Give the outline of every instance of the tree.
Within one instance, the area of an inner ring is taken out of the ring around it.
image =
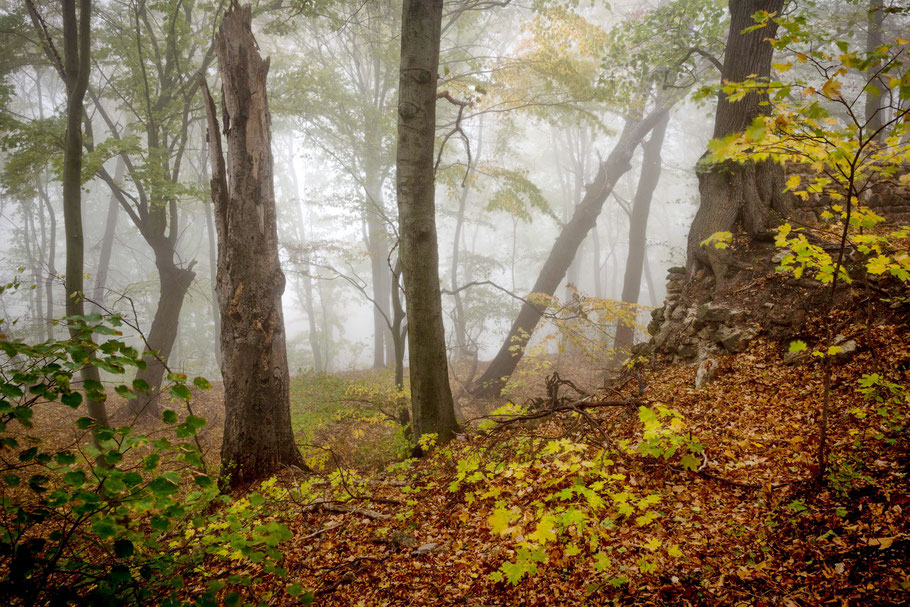
[[[642,271],[647,253],[647,228],[651,202],[661,174],[662,164],[661,151],[670,116],[668,111],[655,126],[648,140],[642,144],[643,152],[641,173],[633,201],[629,221],[629,249],[624,276],[621,298],[624,303],[637,304],[641,286]],[[621,351],[626,350],[632,345],[635,328],[627,323],[617,323],[613,347],[617,354]]]
[[[452,438],[457,428],[452,395],[449,383],[440,289],[435,208],[434,149],[435,143],[437,86],[443,0],[405,0],[403,4],[398,113],[397,192],[400,229],[400,255],[406,299],[411,393],[414,435],[419,440],[424,434],[435,434],[440,443]]]
[[[669,109],[668,105],[658,105],[639,121],[629,120],[608,158],[601,163],[595,180],[587,186],[584,197],[576,207],[571,219],[564,225],[551,250],[532,289],[532,294],[548,298],[552,296],[563,279],[581,244],[594,226],[604,204],[620,177],[630,169],[632,157],[640,142]],[[520,360],[547,305],[539,301],[527,300],[523,304],[500,350],[475,385],[474,395],[498,396]]]
[[[687,248],[687,267],[690,278],[700,266],[708,265],[712,270],[718,284],[723,278],[728,268],[721,250],[702,246],[703,241],[717,232],[732,232],[740,222],[748,235],[754,237],[768,237],[772,211],[784,217],[789,211],[790,197],[784,193],[784,175],[781,165],[766,161],[744,164],[725,163],[702,166],[698,171],[701,202],[689,232]],[[741,82],[750,78],[767,80],[770,76],[773,48],[768,38],[774,38],[778,25],[770,20],[764,28],[750,29],[755,23],[752,16],[758,13],[780,14],[786,0],[729,0],[729,9],[731,18],[721,77],[722,82]],[[745,130],[757,116],[770,114],[766,89],[747,91],[739,89],[737,96],[722,89],[719,93],[713,133],[714,139]]]
[[[83,104],[88,86],[91,63],[91,23],[92,7],[91,0],[79,0],[78,18],[75,0],[64,0],[62,4],[63,44],[63,59],[59,57],[44,23],[31,0],[27,0],[26,5],[33,23],[43,42],[45,52],[66,85],[67,97],[62,179],[66,249],[65,308],[67,316],[84,316],[84,236],[82,216]],[[84,381],[94,394],[101,385],[99,371],[92,363],[94,357],[90,354],[82,371]],[[107,413],[103,400],[87,398],[87,409],[98,425],[107,425]],[[79,328],[71,327],[70,332],[74,339],[80,335]]]
[[[218,236],[218,261],[217,292],[222,317],[221,340],[226,413],[222,451],[223,476],[227,485],[233,487],[266,477],[282,466],[304,466],[291,429],[288,370],[284,322],[281,299],[286,281],[279,264],[269,110],[265,86],[270,61],[261,59],[251,28],[251,8],[233,7],[225,15],[215,40],[223,93],[222,110],[227,129],[228,176],[226,172],[219,125],[213,100],[204,82],[212,179],[211,184]]]

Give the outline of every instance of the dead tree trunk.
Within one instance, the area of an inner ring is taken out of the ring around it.
[[[759,163],[743,163],[726,162],[698,169],[701,202],[688,235],[687,269],[691,277],[701,264],[710,266],[718,283],[724,278],[727,266],[724,256],[715,248],[700,245],[704,240],[718,232],[732,232],[740,225],[750,237],[765,237],[769,229],[772,210],[784,217],[789,211],[790,197],[784,194],[783,168],[777,163],[768,161]],[[751,77],[767,79],[770,75],[773,48],[767,39],[776,35],[777,24],[773,22],[753,32],[742,33],[744,29],[754,24],[752,17],[757,11],[780,12],[786,0],[729,0],[731,23],[724,57],[722,81],[741,82]],[[718,138],[745,130],[758,115],[769,115],[768,93],[752,92],[737,102],[730,102],[722,91],[718,98],[713,137]]]
[[[622,294],[621,298],[624,303],[638,304],[643,269],[647,246],[646,234],[651,202],[661,174],[662,164],[661,152],[669,119],[669,111],[656,124],[649,139],[642,144],[643,151],[642,168],[633,202],[629,228],[629,251],[626,263]],[[619,322],[616,329],[613,347],[617,358],[632,345],[634,334],[634,326]]]
[[[451,390],[449,383],[438,267],[438,247],[435,214],[434,146],[435,142],[437,83],[443,0],[404,0],[403,7],[398,116],[397,186],[400,231],[400,259],[402,264],[407,310],[410,375],[414,436],[418,439],[425,434],[436,434],[439,442],[445,442],[453,437],[457,427]]]
[[[232,174],[227,175],[214,102],[204,85],[212,178],[211,184],[218,238],[217,292],[222,318],[221,338],[225,395],[225,423],[222,447],[222,476],[227,486],[234,487],[267,477],[284,465],[304,466],[292,434],[289,401],[289,381],[282,302],[285,280],[279,264],[269,112],[265,84],[270,61],[262,59],[251,30],[251,8],[234,7],[226,13],[215,41],[223,92],[222,108],[227,138],[228,165]]]
[[[552,296],[564,277],[586,235],[594,226],[604,204],[619,178],[631,168],[631,162],[635,149],[660,118],[670,108],[668,104],[655,108],[642,120],[627,123],[617,143],[606,160],[602,162],[594,182],[587,186],[584,197],[576,207],[572,218],[566,223],[554,244],[533,288],[531,293]],[[525,302],[498,353],[474,387],[474,394],[484,396],[499,396],[506,382],[516,367],[546,307]]]

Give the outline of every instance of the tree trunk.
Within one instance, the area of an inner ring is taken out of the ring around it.
[[[46,306],[45,319],[46,339],[51,340],[55,338],[55,327],[53,322],[55,313],[54,290],[54,281],[57,277],[56,260],[56,249],[57,225],[56,214],[46,188],[48,184],[39,182],[38,186],[39,196],[48,214],[48,237],[47,272],[45,280]]]
[[[688,235],[687,269],[690,277],[702,265],[710,266],[719,285],[727,270],[726,256],[714,247],[700,245],[704,240],[718,232],[733,232],[740,223],[746,233],[753,237],[765,237],[769,228],[772,210],[784,217],[790,211],[790,197],[784,194],[784,170],[778,163],[766,162],[738,164],[727,162],[698,169],[701,202]],[[741,31],[754,23],[751,15],[761,10],[779,14],[786,0],[729,0],[731,23],[724,57],[722,81],[741,82],[750,77],[769,78],[773,49],[767,39],[776,35],[777,23],[772,23],[748,34]],[[722,91],[718,98],[713,137],[718,138],[745,130],[757,116],[770,114],[767,92],[748,93],[741,101],[729,102]]]
[[[885,90],[889,87],[882,83],[879,77],[868,83],[876,88],[866,88],[865,107],[865,123],[864,132],[871,135],[880,129],[884,123],[881,90]],[[870,53],[883,44],[883,35],[882,30],[884,23],[885,13],[883,9],[881,0],[870,0],[868,9],[867,26],[866,52]],[[880,141],[885,133],[881,132],[874,138]]]
[[[633,201],[629,227],[629,244],[621,300],[626,303],[638,304],[642,274],[647,245],[647,227],[651,202],[661,174],[662,164],[661,151],[669,119],[669,112],[666,112],[655,125],[648,140],[642,144],[643,154],[641,173]],[[627,351],[632,345],[634,336],[634,326],[617,322],[613,347],[615,360],[620,360],[622,353]]]
[[[454,437],[457,426],[448,374],[438,266],[438,251],[435,211],[434,149],[436,120],[435,113],[443,0],[404,0],[403,7],[398,113],[397,192],[401,240],[400,249],[407,308],[410,374],[414,435],[418,439],[425,434],[435,433],[440,444]]]
[[[147,367],[137,373],[136,379],[146,382],[149,387],[147,391],[140,394],[138,398],[128,401],[131,410],[134,414],[156,417],[160,414],[159,399],[161,385],[167,370],[167,362],[171,354],[177,335],[181,309],[190,286],[195,277],[192,267],[196,262],[191,262],[187,268],[178,267],[173,260],[174,248],[167,239],[157,239],[152,243],[159,280],[159,298],[155,314],[148,335],[148,353],[143,357]]]
[[[364,179],[364,206],[363,210],[367,227],[367,247],[371,263],[371,281],[372,287],[374,336],[373,367],[378,369],[386,366],[386,340],[389,335],[389,328],[386,320],[389,316],[390,284],[388,261],[389,248],[387,235],[383,222],[385,213],[382,192],[382,181],[379,164],[380,143],[374,129],[368,126],[365,136]]]
[[[305,466],[292,436],[289,400],[289,378],[281,297],[286,283],[279,260],[269,113],[265,85],[270,61],[262,59],[251,30],[251,8],[234,6],[226,13],[215,41],[223,92],[222,111],[225,121],[231,185],[226,174],[220,131],[214,103],[205,86],[212,179],[211,183],[218,236],[218,271],[217,292],[222,315],[223,378],[225,389],[225,423],[222,447],[222,476],[227,486],[235,487],[265,478],[285,466]]]
[[[223,361],[220,339],[221,329],[221,316],[217,298],[216,284],[217,278],[217,240],[214,231],[214,224],[212,207],[208,205],[204,205],[204,211],[208,244],[209,270],[211,288],[212,306],[212,315],[214,326],[214,337],[215,335],[214,352],[217,365],[220,371]]]
[[[92,297],[92,313],[101,313],[103,307],[114,238],[116,231],[119,208],[119,202],[113,192],[110,197],[106,218],[104,234],[102,240]],[[118,156],[116,163],[114,179],[118,182],[122,181],[125,171],[125,163],[122,157]]]
[[[670,110],[668,106],[661,106],[656,108],[645,118],[636,122],[628,121],[619,139],[607,159],[602,162],[594,182],[588,186],[570,221],[566,223],[554,244],[533,288],[531,293],[552,296],[563,279],[583,240],[595,224],[603,205],[619,178],[631,168],[631,162],[635,149],[664,113]],[[499,396],[506,382],[518,364],[546,307],[524,303],[501,348],[485,372],[475,385],[474,394],[482,396]]]
[[[66,236],[66,316],[84,316],[84,236],[82,218],[81,178],[83,150],[83,100],[88,86],[91,42],[91,0],[79,0],[79,11],[78,22],[76,15],[76,0],[64,0],[62,9],[65,71],[65,81],[68,93],[67,100],[66,129],[62,177],[64,221]],[[88,412],[98,425],[108,425],[105,402],[86,399]],[[91,362],[95,357],[91,355],[88,364],[81,370],[84,381],[100,382],[99,370]],[[71,327],[70,333],[73,338],[79,337],[80,331]]]

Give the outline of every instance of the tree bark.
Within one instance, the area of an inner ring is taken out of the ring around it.
[[[66,129],[62,177],[64,221],[66,236],[66,315],[71,316],[84,316],[84,235],[82,217],[81,178],[83,150],[83,102],[89,80],[91,40],[91,0],[79,0],[79,17],[76,16],[76,0],[63,0],[64,78],[68,92],[67,101]],[[100,425],[107,426],[108,420],[104,402],[86,399],[88,414]],[[95,356],[91,356],[82,371],[83,380],[100,382],[99,370],[91,362]],[[72,326],[69,332],[74,339],[80,335],[80,331]]]
[[[108,274],[109,270],[114,238],[116,231],[119,208],[119,202],[113,192],[110,197],[105,223],[105,228],[101,244],[92,297],[92,313],[101,313],[103,308]],[[125,163],[122,158],[118,156],[116,163],[114,179],[118,182],[123,179],[125,171]]]
[[[226,13],[215,41],[223,92],[222,106],[231,172],[229,185],[222,150],[220,130],[213,100],[204,85],[212,177],[211,183],[218,236],[218,268],[217,293],[222,315],[221,341],[223,356],[222,372],[225,389],[225,423],[222,447],[222,476],[227,486],[235,487],[265,478],[284,466],[305,466],[293,438],[289,402],[289,378],[281,297],[286,283],[279,262],[269,111],[265,83],[270,61],[262,59],[251,30],[251,8],[234,6]]]
[[[631,161],[636,148],[665,112],[669,110],[669,104],[656,107],[644,118],[638,121],[628,121],[619,139],[607,159],[601,163],[595,181],[587,186],[584,197],[576,207],[571,220],[566,223],[556,240],[531,292],[552,297],[565,275],[587,233],[593,228],[606,200],[619,178],[631,168]],[[522,357],[525,349],[546,307],[525,302],[498,353],[474,387],[473,393],[478,396],[498,396]]]
[[[874,133],[880,129],[884,123],[881,90],[887,88],[882,82],[880,78],[875,78],[870,84],[876,87],[875,89],[867,88],[864,111],[866,123],[864,127],[864,132],[870,134]],[[885,15],[881,0],[870,0],[868,9],[867,26],[866,52],[870,53],[883,44],[883,35],[882,30],[884,23]],[[880,141],[884,134],[883,131],[875,138]]]
[[[411,395],[415,438],[434,433],[441,444],[454,436],[457,426],[448,374],[438,266],[438,250],[435,211],[434,153],[436,118],[436,100],[443,0],[403,0],[398,113],[397,192],[401,240],[400,249],[407,308]]]
[[[57,277],[56,260],[56,253],[57,223],[56,214],[46,189],[47,184],[39,181],[38,186],[39,196],[48,214],[48,236],[47,271],[45,279],[46,308],[44,321],[45,325],[46,337],[49,341],[55,338],[55,327],[53,321],[55,316],[54,281]]]
[[[138,398],[128,401],[131,410],[134,414],[156,417],[160,414],[159,400],[160,388],[167,370],[167,362],[171,354],[177,336],[180,314],[186,295],[196,275],[192,270],[195,261],[191,262],[185,269],[174,264],[174,247],[168,238],[157,238],[151,240],[159,281],[159,297],[154,318],[149,330],[147,339],[149,351],[144,357],[146,367],[137,373],[136,379],[146,382],[149,387],[147,391],[140,394]]]
[[[652,199],[660,178],[662,166],[661,152],[670,116],[667,111],[656,123],[649,139],[642,144],[643,152],[641,173],[633,201],[629,227],[629,246],[621,298],[622,302],[633,304],[638,303],[641,286],[641,280],[647,246],[647,227]],[[622,352],[626,352],[631,347],[634,336],[634,327],[630,324],[618,322],[616,328],[613,347],[615,354],[614,359],[619,360]]]
[[[726,256],[714,247],[700,245],[704,240],[718,232],[733,232],[740,225],[750,237],[766,237],[770,224],[772,211],[783,217],[790,211],[790,197],[784,194],[784,169],[777,163],[768,161],[759,163],[740,163],[726,162],[697,169],[701,202],[688,235],[687,267],[690,278],[702,266],[710,266],[718,285],[727,271]],[[752,16],[761,10],[779,14],[786,0],[729,0],[731,23],[724,57],[722,81],[741,82],[751,77],[768,79],[770,75],[773,48],[767,39],[776,36],[777,24],[773,22],[758,30],[748,33],[741,32],[754,23]],[[757,116],[770,114],[767,92],[751,92],[737,102],[729,102],[722,91],[718,97],[713,135],[714,139],[745,130]]]

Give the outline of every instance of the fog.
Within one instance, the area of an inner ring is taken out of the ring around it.
[[[481,361],[490,359],[500,346],[523,298],[528,295],[553,243],[628,120],[639,116],[649,104],[649,91],[625,91],[636,76],[602,58],[610,31],[641,19],[647,8],[637,1],[581,7],[571,20],[557,10],[541,13],[519,3],[498,7],[454,2],[444,18],[439,89],[452,97],[438,101],[437,223],[447,340],[455,350],[455,289],[474,283],[460,292],[469,345]],[[312,369],[340,372],[393,362],[383,313],[390,316],[388,276],[397,241],[394,165],[399,5],[380,2],[337,7],[326,13],[290,15],[266,11],[253,19],[262,53],[272,59],[269,77],[281,257],[287,282],[283,300],[291,373]],[[95,311],[119,312],[147,336],[159,305],[159,276],[154,252],[126,209],[145,196],[167,205],[174,264],[195,273],[183,303],[169,366],[175,370],[217,377],[213,239],[203,114],[189,77],[166,80],[149,54],[144,77],[165,79],[140,86],[135,54],[118,38],[127,10],[118,2],[98,2],[101,29],[86,109],[93,134],[84,184],[86,294]],[[21,127],[3,151],[4,193],[0,206],[1,264],[4,284],[18,279],[22,286],[3,295],[4,334],[31,339],[47,338],[47,283],[54,302],[51,318],[62,317],[64,255],[58,148],[54,147],[65,102],[64,88],[48,62],[33,58],[32,65],[7,68],[8,112]],[[661,154],[663,170],[650,207],[645,266],[638,303],[659,306],[663,299],[666,269],[685,262],[685,237],[697,204],[696,163],[707,142],[714,101],[696,103],[687,97],[675,103]],[[642,149],[638,145],[630,168],[619,180],[555,296],[569,299],[568,282],[585,298],[620,299],[629,244],[629,211],[641,171]],[[213,26],[211,7],[199,5],[179,43],[183,70],[204,66],[203,75],[217,93],[217,71],[206,50]],[[158,166],[149,152],[149,114],[140,104],[164,97],[168,87],[185,88],[154,113],[167,158]],[[107,227],[114,231],[104,289],[96,289]],[[688,90],[717,78],[708,65],[697,64]],[[149,23],[148,40],[166,37],[159,24]],[[456,278],[451,277],[457,231],[459,257]],[[111,183],[88,172],[96,165],[105,169]],[[8,3],[2,12],[11,18],[17,11]],[[112,197],[112,185],[121,191],[123,201]],[[141,346],[137,331],[124,329]],[[323,360],[314,359],[314,341]],[[153,54],[151,41],[140,49]],[[123,156],[134,165],[125,171]]]

